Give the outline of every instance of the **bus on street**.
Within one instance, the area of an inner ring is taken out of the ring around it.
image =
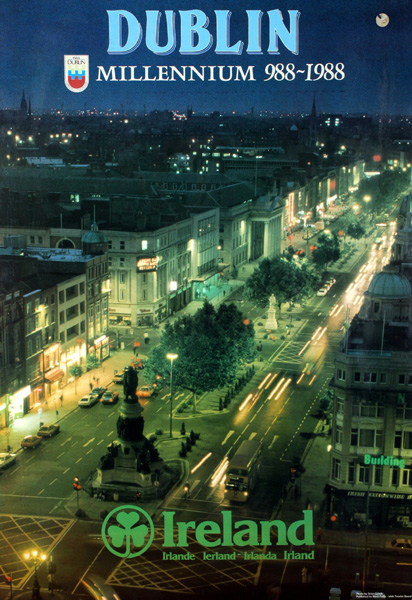
[[[244,440],[240,445],[238,449],[229,463],[227,474],[225,490],[225,496],[229,501],[240,502],[246,502],[250,496],[258,480],[261,466],[262,446],[262,442],[254,439],[252,440]]]

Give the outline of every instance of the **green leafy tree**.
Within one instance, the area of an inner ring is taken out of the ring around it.
[[[171,365],[166,355],[171,352],[177,354],[178,358],[173,361],[173,384],[193,392],[193,409],[195,413],[196,395],[203,392],[212,391],[232,382],[240,365],[255,359],[254,329],[234,304],[222,304],[216,312],[212,304],[206,302],[194,315],[185,315],[177,319],[173,324],[167,323],[163,332],[159,345],[152,349],[149,355],[145,370],[145,377],[149,383],[155,383],[159,375],[169,382]]]
[[[347,234],[354,239],[358,240],[365,236],[366,232],[365,228],[357,221],[354,222],[349,224],[347,230]]]
[[[312,253],[313,261],[317,268],[322,269],[320,268],[327,267],[332,262],[337,261],[340,257],[339,239],[336,233],[330,234],[321,233],[318,237],[317,246]]]
[[[91,370],[95,368],[98,368],[100,364],[98,358],[95,356],[91,354],[88,354],[86,358],[86,365],[87,371]]]
[[[77,394],[77,382],[78,378],[82,375],[83,371],[80,365],[73,365],[69,367],[69,375],[75,379],[75,394]]]
[[[299,263],[294,260],[289,260],[283,257],[277,257],[272,259],[267,258],[263,260],[248,279],[245,285],[245,297],[261,307],[267,307],[270,295],[275,295],[279,310],[285,302],[299,301],[308,296],[311,292],[319,283],[319,276],[311,270],[307,262]]]

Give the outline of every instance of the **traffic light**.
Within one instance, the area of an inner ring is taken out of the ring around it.
[[[12,579],[11,575],[6,575],[5,578],[6,578],[6,582],[10,585],[12,584]]]
[[[78,477],[75,477],[73,483],[73,487],[76,491],[80,491],[81,490],[81,486]]]
[[[293,482],[295,481],[297,474],[297,469],[294,467],[290,467],[290,481]]]

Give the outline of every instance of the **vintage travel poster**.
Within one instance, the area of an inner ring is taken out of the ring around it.
[[[412,149],[411,3],[406,0],[337,0],[239,1],[1,0],[0,15],[0,599],[179,600],[185,598],[280,600],[412,598]]]

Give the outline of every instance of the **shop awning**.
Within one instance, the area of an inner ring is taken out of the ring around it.
[[[58,367],[57,367],[53,369],[52,369],[45,373],[45,378],[48,382],[52,383],[59,380],[60,379],[64,376],[64,371]]]

